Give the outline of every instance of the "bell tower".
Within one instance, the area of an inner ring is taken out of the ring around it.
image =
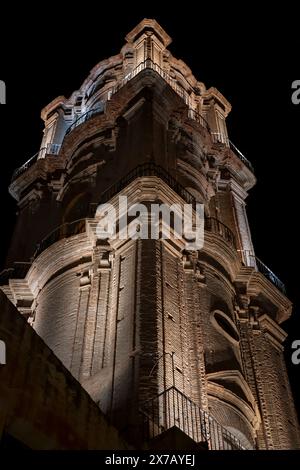
[[[17,201],[19,213],[5,268],[0,277],[1,289],[99,406],[129,440],[139,446],[147,447],[152,440],[174,427],[211,449],[292,449],[300,447],[299,428],[283,356],[282,344],[286,336],[280,325],[290,316],[292,307],[282,282],[255,254],[246,212],[246,197],[256,182],[252,165],[231,141],[225,121],[232,107],[217,88],[208,88],[196,78],[184,62],[175,58],[168,49],[171,39],[155,20],[145,19],[126,36],[126,42],[120,52],[96,65],[79,89],[68,98],[60,96],[44,108],[41,115],[46,127],[39,151],[14,172],[9,191]],[[117,238],[98,239],[97,230],[100,219],[97,207],[107,202],[117,209],[119,196],[126,196],[128,205],[141,204],[191,205],[194,211],[197,203],[205,206],[204,245],[201,250],[187,250],[184,240],[171,235],[165,239]]]

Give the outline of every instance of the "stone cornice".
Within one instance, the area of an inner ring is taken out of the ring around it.
[[[258,322],[261,328],[265,333],[277,349],[282,350],[283,350],[282,344],[285,340],[287,337],[287,333],[281,328],[279,326],[270,316],[266,314],[261,314],[263,315],[258,316]]]
[[[225,108],[225,116],[227,116],[230,112],[232,108],[231,104],[228,101],[222,94],[220,91],[219,91],[214,87],[210,87],[206,92],[204,95],[204,98],[207,99],[215,98],[222,103]]]
[[[236,179],[230,178],[229,180],[220,178],[218,181],[218,188],[222,190],[226,189],[230,189],[232,192],[234,196],[240,203],[244,203],[245,200],[248,196],[248,192],[242,187],[240,183],[235,180]]]

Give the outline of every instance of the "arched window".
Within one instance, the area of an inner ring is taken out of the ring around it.
[[[213,313],[211,320],[216,329],[220,331],[224,336],[232,342],[239,342],[239,334],[237,329],[235,325],[231,319],[223,312],[219,310],[215,310]]]

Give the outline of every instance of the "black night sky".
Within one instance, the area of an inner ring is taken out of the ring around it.
[[[42,136],[41,109],[58,95],[68,96],[79,87],[90,71],[100,60],[118,53],[124,43],[124,36],[144,17],[155,18],[173,39],[170,49],[173,54],[188,64],[196,77],[208,87],[216,86],[232,104],[232,111],[227,121],[229,137],[253,164],[258,182],[251,191],[248,200],[248,213],[256,254],[286,284],[288,296],[294,303],[293,318],[283,325],[289,335],[286,345],[286,359],[298,411],[300,411],[300,365],[293,365],[291,343],[300,337],[300,302],[297,265],[299,236],[298,221],[299,179],[296,162],[300,156],[300,106],[293,105],[291,99],[293,81],[300,78],[299,59],[300,55],[299,14],[292,8],[272,5],[264,12],[252,3],[234,2],[230,12],[226,3],[220,10],[217,3],[200,2],[170,3],[170,11],[165,13],[166,4],[161,1],[161,8],[137,6],[126,2],[122,8],[110,1],[104,10],[103,3],[85,1],[81,4],[62,1],[58,4],[39,2],[32,13],[26,3],[22,12],[16,5],[17,11],[3,14],[0,22],[8,27],[0,31],[1,48],[0,79],[7,83],[7,104],[0,106],[1,142],[1,166],[0,183],[2,215],[0,265],[2,266],[14,223],[16,205],[7,190],[13,170],[37,152]],[[67,12],[62,11],[62,4],[70,6]]]

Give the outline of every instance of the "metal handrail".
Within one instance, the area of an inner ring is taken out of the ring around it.
[[[16,169],[13,173],[12,177],[12,181],[13,181],[19,177],[22,174],[36,162],[38,158],[40,153],[43,149],[40,150],[40,151],[35,154],[20,167]]]
[[[247,450],[240,441],[212,416],[201,408],[188,397],[174,386],[173,386],[140,405],[140,413],[143,439],[148,441],[154,438],[163,432],[175,426],[181,430],[197,443],[206,442],[210,450]]]
[[[174,90],[178,94],[183,98],[188,106],[190,102],[190,97],[188,93],[177,83],[176,79],[172,77],[163,69],[156,63],[151,60],[153,59],[148,58],[142,62],[130,72],[121,80],[114,86],[112,90],[112,94],[116,93],[121,88],[129,81],[132,79],[142,71],[146,69],[151,69],[158,73]]]
[[[235,237],[232,231],[223,223],[219,220],[213,217],[206,217],[205,220],[205,230],[218,234],[228,242],[234,247],[236,247],[236,244]]]

